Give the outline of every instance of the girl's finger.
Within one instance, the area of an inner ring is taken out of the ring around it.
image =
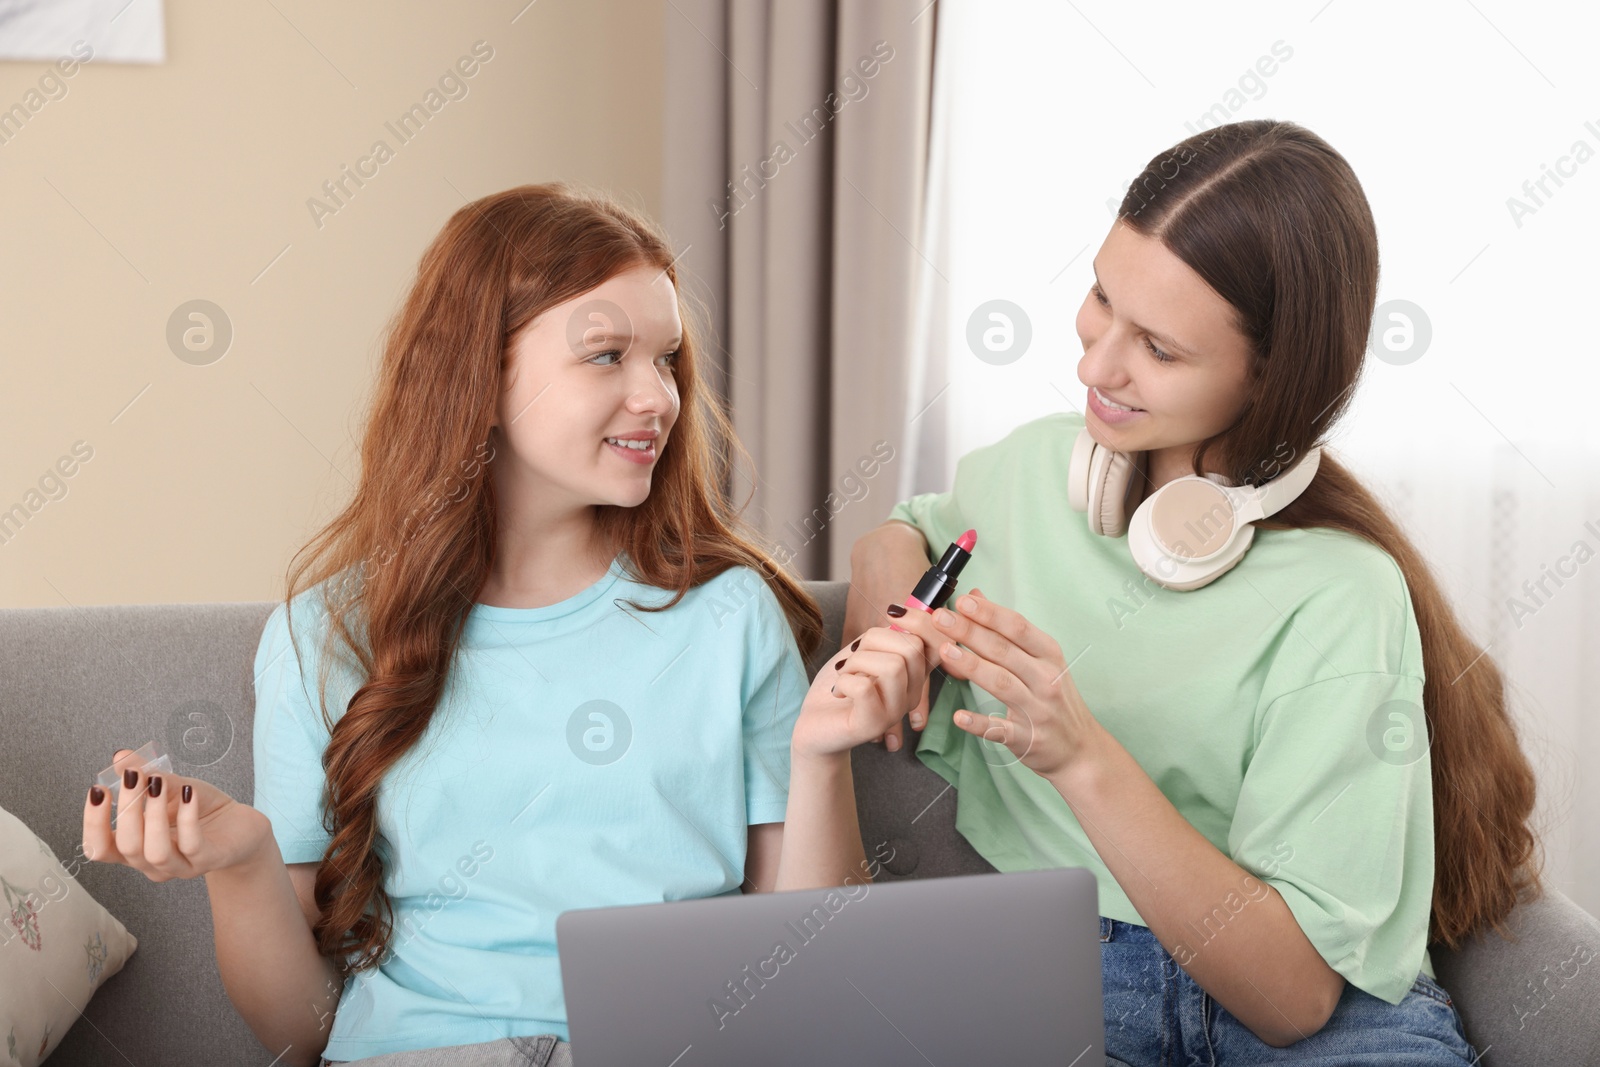
[[[91,787],[85,799],[82,845],[85,857],[90,860],[104,862],[116,862],[120,860],[113,840],[111,828],[111,800],[108,792],[96,784]],[[101,801],[96,805],[93,798],[100,795]]]
[[[900,631],[881,626],[871,628],[863,633],[848,651],[870,650],[897,653],[906,657],[914,667],[925,662],[929,663],[926,669],[932,670],[931,655],[933,648],[928,643],[928,639],[921,634],[904,628]],[[922,628],[927,628],[926,616],[923,616]],[[938,637],[933,631],[928,630],[929,636]]]
[[[869,675],[870,687],[863,700],[858,700],[858,709],[864,722],[870,722],[878,729],[884,730],[886,737],[891,709],[900,707],[891,697],[895,684],[891,675],[875,674]]]
[[[907,673],[906,657],[903,653],[896,651],[877,651],[864,646],[858,651],[847,655],[836,662],[840,677],[852,674],[861,674],[871,677],[886,676],[884,675],[904,677]]]
[[[862,673],[842,674],[836,684],[837,696],[850,700],[849,720],[854,732],[866,727],[871,728],[875,731],[860,740],[864,741],[877,736],[877,730],[883,730],[884,744],[892,751],[897,750],[899,743],[898,735],[893,737],[883,721],[886,717],[879,680],[871,674]]]
[[[953,720],[958,727],[983,739],[1001,744],[1020,762],[1025,760],[1032,748],[1036,736],[1031,722],[1020,714],[1014,718],[985,715],[963,709],[954,714]]]
[[[893,745],[889,751],[897,751],[903,743],[903,722],[906,712],[916,701],[916,682],[921,675],[919,669],[902,648],[900,652],[879,654],[889,656],[887,663],[873,673],[874,686],[872,702],[863,710],[873,723],[883,730],[887,746],[892,735]]]
[[[116,847],[127,864],[142,871],[146,870],[143,852],[143,796],[145,785],[144,775],[132,768],[126,768],[122,781],[118,801],[114,839]]]
[[[889,751],[898,751],[903,743],[901,722],[897,721],[890,727],[881,740]]]
[[[918,611],[908,611],[906,615],[896,620],[895,625],[901,628],[899,632],[884,628],[889,635],[896,637],[910,637],[920,646],[916,653],[924,665],[920,668],[924,673],[938,666],[937,651],[939,642],[946,636],[934,626],[931,615]]]
[[[868,648],[865,644],[840,668],[841,676],[851,673],[859,673],[872,679],[885,713],[901,712],[915,702],[916,696],[913,686],[920,673],[920,655],[913,650],[919,642],[896,640],[892,651],[878,651]]]
[[[1016,735],[1017,724],[1008,719],[990,715],[980,714],[964,709],[956,712],[953,716],[954,723],[963,730],[983,739],[999,743],[1011,748]]]
[[[984,640],[987,633],[990,647],[998,652],[1002,644],[1013,645],[1028,656],[1043,661],[1052,661],[1060,657],[1060,647],[1054,640],[1019,613],[981,597],[969,595],[955,598],[947,608],[970,625],[977,627],[974,638]],[[955,635],[967,644],[967,636],[959,623],[951,628],[939,627],[941,632]],[[990,655],[998,661],[999,655]]]
[[[955,643],[963,654],[973,654],[1007,671],[1028,685],[1043,683],[1044,679],[1057,672],[1059,668],[1049,669],[1049,665],[1034,656],[1015,642],[972,618],[970,614],[941,609],[935,615],[935,624],[943,639],[936,648],[940,661],[948,669],[953,658],[958,661],[962,657],[949,655],[948,646]]]
[[[1015,674],[1005,667],[991,661],[969,647],[958,646],[952,639],[940,649],[946,675],[972,681],[1008,707],[1018,707],[1031,692],[1028,686]]]
[[[147,863],[158,870],[164,870],[172,858],[172,848],[168,808],[169,802],[166,775],[152,775],[147,780],[144,804],[144,854]]]
[[[199,821],[199,813],[200,803],[192,783],[185,782],[180,788],[173,800],[177,807],[177,834],[178,848],[185,859],[193,865],[202,848],[202,833]]]
[[[916,703],[912,709],[910,715],[912,729],[921,730],[926,726],[929,710],[929,695],[931,688],[931,680],[925,676],[920,678],[918,683],[919,693]]]
[[[894,718],[881,735],[867,739],[883,745],[890,751],[897,751],[904,745],[903,716],[892,713],[918,701],[918,693],[925,692],[927,672],[929,668],[925,641],[915,633],[896,631],[884,626],[869,628],[852,646],[849,656],[835,663],[841,675],[858,674],[872,678],[876,697],[876,708],[868,702],[862,712],[874,719]],[[855,697],[860,704],[862,693]]]
[[[938,646],[931,646],[915,633],[897,633],[892,630],[882,630],[883,649],[901,658],[902,667],[895,670],[901,684],[901,693],[889,693],[891,704],[908,709],[920,701],[920,695],[928,692],[928,673],[939,665]]]
[[[871,683],[867,676],[860,674],[841,674],[833,685],[833,695],[840,700],[857,701],[865,691],[871,687]]]

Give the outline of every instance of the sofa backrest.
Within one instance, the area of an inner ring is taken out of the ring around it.
[[[243,1065],[267,1063],[261,1046],[227,998],[217,969],[209,902],[203,878],[156,883],[127,866],[84,861],[81,849],[83,804],[88,788],[119,748],[137,748],[151,739],[164,743],[178,774],[205,779],[245,804],[252,800],[253,657],[272,604],[266,602],[0,610],[0,704],[5,728],[0,803],[39,835],[88,892],[122,922],[140,943],[121,972],[106,980],[47,1062],[53,1065],[136,1063]]]
[[[87,890],[132,931],[140,945],[122,972],[107,981],[50,1059],[52,1064],[155,1063],[260,1066],[262,1049],[227,999],[216,967],[208,896],[200,879],[154,884],[136,870],[81,859],[81,813],[84,794],[116,749],[161,740],[180,774],[203,778],[247,804],[252,798],[253,657],[272,602],[0,610],[0,803],[40,835]],[[1595,1026],[1582,1022],[1600,1000],[1600,958],[1570,979],[1557,973],[1573,940],[1600,954],[1600,924],[1556,893],[1514,915],[1521,939],[1513,945],[1491,934],[1459,953],[1434,952],[1441,982],[1453,992],[1478,1049],[1495,1048],[1482,1062],[1504,1067],[1551,1062],[1585,1064],[1600,1052]],[[908,748],[896,753],[867,744],[853,753],[854,780],[865,851],[888,856],[880,881],[993,871],[955,829],[955,793]],[[823,609],[827,635],[806,666],[812,676],[840,649],[846,582],[806,582]]]

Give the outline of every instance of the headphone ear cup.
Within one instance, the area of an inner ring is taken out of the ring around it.
[[[1128,540],[1131,555],[1136,565],[1146,576],[1165,588],[1176,591],[1191,591],[1205,586],[1236,566],[1252,543],[1255,530],[1253,525],[1245,524],[1237,528],[1226,549],[1220,556],[1201,563],[1189,562],[1170,555],[1159,544],[1153,532],[1150,516],[1153,508],[1142,506],[1132,517]]]
[[[1076,439],[1070,456],[1068,478],[1068,500],[1070,509],[1081,512],[1087,511],[1089,507],[1089,493],[1091,466],[1091,461],[1097,446],[1087,429],[1081,429]]]
[[[1122,508],[1123,514],[1130,518],[1148,497],[1150,489],[1150,480],[1148,475],[1149,463],[1149,452],[1140,452],[1132,455],[1132,468],[1129,473]]]
[[[1143,500],[1148,483],[1146,453],[1126,454],[1107,448],[1094,440],[1087,429],[1081,429],[1075,442],[1070,461],[1068,484],[1069,506],[1075,510],[1084,511],[1091,531],[1100,536],[1119,537],[1126,533],[1128,518]]]
[[[1092,531],[1103,536],[1120,537],[1126,532],[1129,514],[1126,504],[1132,479],[1138,475],[1138,464],[1127,454],[1098,446],[1091,469],[1089,518]]]

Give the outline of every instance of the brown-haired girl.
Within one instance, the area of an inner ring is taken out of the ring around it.
[[[1077,318],[1089,414],[1048,415],[960,459],[951,492],[916,495],[855,546],[845,636],[878,622],[928,564],[928,551],[973,526],[983,539],[964,575],[972,591],[933,615],[899,613],[895,621],[936,647],[950,684],[912,711],[919,758],[957,787],[957,827],[1000,871],[1078,865],[1098,875],[1108,1062],[1465,1064],[1476,1058],[1426,952],[1502,923],[1524,892],[1536,892],[1533,774],[1512,730],[1499,671],[1463,630],[1421,556],[1367,489],[1325,451],[1316,468],[1302,468],[1348,404],[1362,365],[1378,287],[1378,242],[1369,205],[1347,161],[1318,136],[1293,123],[1258,120],[1205,130],[1155,157],[1127,191]],[[1188,475],[1199,500],[1311,469],[1315,476],[1269,519],[1236,526],[1230,557],[1209,511],[1190,524],[1141,505]],[[1172,541],[1169,573],[1140,564],[1154,538]]]

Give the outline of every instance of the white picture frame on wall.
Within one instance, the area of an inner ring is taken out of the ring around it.
[[[93,62],[165,63],[164,17],[163,0],[0,0],[0,60],[52,61],[71,54]]]

